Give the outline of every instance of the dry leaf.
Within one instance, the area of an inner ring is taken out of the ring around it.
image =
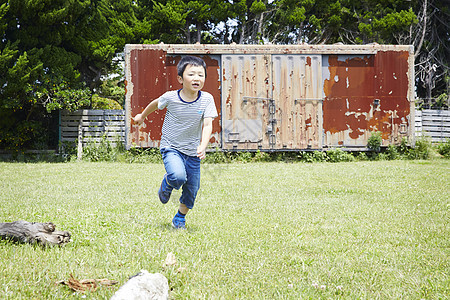
[[[175,255],[171,252],[170,251],[167,255],[166,259],[164,263],[165,266],[172,266],[176,265],[177,262],[176,259]]]

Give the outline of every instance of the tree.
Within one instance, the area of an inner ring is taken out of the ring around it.
[[[114,67],[112,59],[117,52],[122,50],[125,44],[141,37],[146,26],[133,26],[139,23],[135,15],[136,8],[131,1],[125,0],[116,1],[108,0],[37,0],[33,1],[19,0],[0,0],[0,71],[2,75],[0,79],[0,107],[1,113],[0,148],[14,148],[35,147],[36,137],[45,136],[46,129],[42,127],[44,120],[49,117],[44,113],[63,108],[72,109],[89,105],[91,92],[101,84],[100,80],[101,74],[107,74]]]
[[[416,78],[418,82],[417,88],[418,96],[424,99],[428,106],[433,105],[432,100],[434,98],[442,99],[441,103],[437,103],[437,106],[449,106],[450,102],[450,68],[449,64],[450,52],[450,35],[448,19],[450,18],[450,9],[446,1],[436,0],[421,0],[417,2],[415,9],[418,13],[418,23],[411,27],[409,37],[404,38],[405,41],[415,46],[415,54]]]

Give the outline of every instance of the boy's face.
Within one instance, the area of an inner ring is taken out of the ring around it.
[[[201,66],[187,65],[183,73],[183,77],[179,76],[178,75],[178,79],[179,83],[183,85],[183,89],[187,89],[187,90],[192,92],[196,92],[200,91],[203,87],[205,82],[205,71],[203,67]]]

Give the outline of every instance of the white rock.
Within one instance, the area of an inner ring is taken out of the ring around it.
[[[167,278],[163,275],[159,273],[152,273],[152,274],[145,270],[141,270],[141,272],[136,275],[132,277],[114,294],[110,300],[142,300],[146,299],[159,300],[164,300],[168,299],[169,287]]]

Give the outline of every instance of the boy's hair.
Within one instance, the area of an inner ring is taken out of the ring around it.
[[[203,67],[205,72],[205,78],[206,76],[206,64],[204,60],[198,57],[192,56],[184,56],[179,62],[177,66],[177,72],[179,76],[183,77],[183,74],[185,70],[188,65],[197,66]]]

